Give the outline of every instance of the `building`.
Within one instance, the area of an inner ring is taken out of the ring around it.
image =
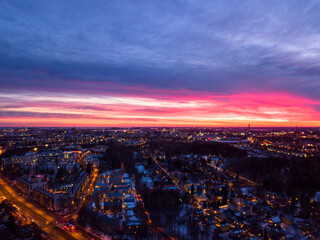
[[[30,195],[32,191],[36,188],[43,189],[44,191],[47,187],[47,182],[43,180],[42,176],[32,176],[27,179],[23,178],[19,178],[16,182],[17,187],[27,194]]]
[[[67,193],[63,191],[50,191],[43,189],[39,188],[35,188],[33,192],[32,193],[32,197],[43,205],[56,211],[60,211],[70,206],[70,198],[69,198]]]

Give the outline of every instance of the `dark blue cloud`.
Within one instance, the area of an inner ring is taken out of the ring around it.
[[[251,1],[219,1],[209,2],[168,0],[156,2],[152,1],[34,1],[0,1],[0,81],[2,89],[34,89],[52,91],[104,92],[104,83],[115,83],[125,86],[141,86],[160,89],[209,91],[215,93],[230,93],[246,91],[282,91],[319,99],[320,49],[320,4],[315,1],[267,1],[263,2]]]

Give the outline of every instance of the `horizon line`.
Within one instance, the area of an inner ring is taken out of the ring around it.
[[[0,128],[247,128],[248,130],[248,126],[79,126],[81,127],[73,126],[0,126]],[[250,126],[250,129],[259,128],[320,128],[320,126],[254,126]]]

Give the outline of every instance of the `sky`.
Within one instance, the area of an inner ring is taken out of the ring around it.
[[[175,126],[179,127],[224,126],[236,127],[255,126],[320,126],[320,1],[299,1],[248,1],[225,0],[209,1],[196,0],[128,1],[36,1],[0,0],[0,127],[74,127],[120,127]]]

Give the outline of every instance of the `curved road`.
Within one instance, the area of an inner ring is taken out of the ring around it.
[[[52,213],[42,208],[40,208],[29,202],[24,198],[20,196],[13,190],[12,186],[4,181],[5,180],[0,179],[0,191],[1,195],[5,196],[7,199],[18,207],[20,212],[29,219],[34,221],[42,230],[46,234],[48,238],[55,240],[65,239],[69,240],[73,240],[77,239],[82,240],[91,239],[92,237],[85,233],[81,232],[68,232],[62,229],[55,224],[58,218]]]
[[[23,214],[30,219],[31,219],[47,234],[49,238],[56,239],[69,239],[71,240],[76,239],[52,223],[50,218],[47,218],[47,219],[43,217],[34,210],[16,199],[1,183],[0,185],[0,192],[11,202],[17,206],[22,213]]]

